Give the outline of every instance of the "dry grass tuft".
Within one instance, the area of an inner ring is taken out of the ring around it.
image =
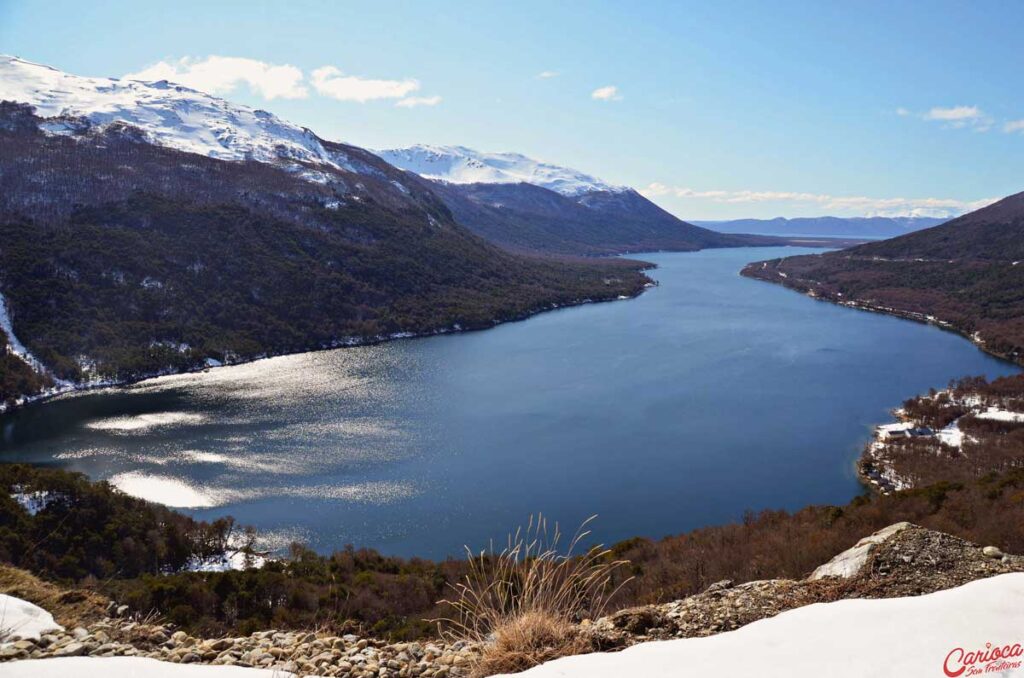
[[[482,656],[473,671],[476,676],[518,672],[548,660],[591,650],[590,641],[579,631],[578,622],[601,616],[610,598],[629,578],[616,583],[618,569],[627,562],[611,559],[609,550],[597,545],[577,555],[582,543],[590,534],[587,528],[594,516],[583,522],[563,551],[560,547],[562,535],[557,524],[550,533],[547,520],[539,515],[530,519],[528,525],[509,535],[507,546],[497,554],[493,547],[476,555],[469,553],[469,571],[462,581],[452,587],[456,595],[451,599],[442,601],[454,611],[452,617],[439,620],[441,633],[450,639],[469,640],[482,645]]]
[[[0,592],[25,600],[41,607],[53,614],[57,622],[69,628],[88,625],[105,617],[109,599],[95,592],[82,589],[67,589],[52,583],[44,581],[24,570],[8,565],[0,564]]]
[[[541,612],[528,612],[516,618],[509,620],[495,631],[493,641],[486,646],[478,662],[473,668],[473,675],[477,677],[490,676],[501,673],[518,673],[550,660],[586,652],[594,649],[590,640],[581,634],[576,625]]]

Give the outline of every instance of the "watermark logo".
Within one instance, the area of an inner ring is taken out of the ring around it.
[[[976,676],[987,674],[996,674],[1022,667],[1024,649],[1020,643],[1001,645],[986,643],[984,649],[969,650],[959,647],[955,648],[948,653],[943,664],[943,669],[946,676],[953,678]]]

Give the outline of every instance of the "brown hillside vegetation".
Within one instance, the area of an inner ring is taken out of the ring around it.
[[[942,481],[961,481],[974,479],[989,473],[1024,467],[1024,374],[987,381],[983,377],[965,378],[951,384],[948,389],[923,395],[907,400],[897,414],[905,424],[914,426],[918,434],[913,436],[898,435],[890,436],[880,431],[876,433],[876,440],[865,449],[862,465],[868,475],[873,470],[899,488],[920,487]],[[942,435],[957,431],[959,435]]]
[[[823,299],[923,320],[938,321],[969,336],[990,352],[1019,361],[1024,357],[1024,192],[935,227],[896,238],[824,254],[792,257],[750,264],[743,270],[744,275],[776,283]]]
[[[267,628],[303,629],[315,626],[342,631],[356,627],[397,639],[433,635],[437,628],[427,620],[451,615],[451,610],[437,604],[468,573],[466,560],[431,561],[384,556],[371,550],[350,548],[325,556],[297,546],[288,557],[257,570],[210,573],[164,572],[169,563],[182,563],[188,550],[206,548],[223,537],[223,529],[203,525],[179,515],[169,523],[170,511],[125,498],[107,486],[65,472],[16,466],[0,466],[7,489],[58,490],[63,497],[33,516],[12,501],[0,502],[0,541],[4,560],[65,584],[87,585],[144,614],[155,611],[168,621],[194,631],[244,633]],[[610,601],[609,609],[682,598],[725,578],[740,582],[772,578],[800,578],[864,536],[893,523],[905,520],[984,544],[994,544],[1010,552],[1024,552],[1024,469],[961,483],[945,483],[886,496],[862,496],[845,506],[812,506],[797,512],[764,511],[733,524],[706,528],[659,540],[636,538],[614,545],[606,558],[631,562],[616,570],[610,588],[634,576]],[[98,547],[112,538],[125,553],[145,554],[149,549],[167,553],[168,561],[133,559],[134,575],[118,570]],[[159,543],[148,544],[152,534]]]

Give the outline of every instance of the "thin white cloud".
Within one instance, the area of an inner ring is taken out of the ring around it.
[[[1007,121],[1003,126],[1003,131],[1007,133],[1012,133],[1017,132],[1024,133],[1024,119],[1015,120]]]
[[[311,75],[311,81],[315,90],[322,95],[345,101],[354,101],[362,103],[369,101],[383,99],[402,99],[420,88],[420,83],[414,79],[395,80],[369,79],[356,76],[345,75],[335,66],[324,66],[313,71]]]
[[[409,108],[423,106],[434,106],[438,104],[442,101],[442,97],[435,95],[436,96],[422,97],[408,97],[401,99],[395,103],[395,106]]]
[[[980,119],[984,116],[983,112],[976,106],[956,106],[947,108],[939,107],[934,107],[924,114],[923,118],[927,120],[950,121],[971,121]]]
[[[303,72],[295,66],[271,64],[253,59],[237,57],[210,56],[204,59],[185,57],[175,61],[160,61],[138,72],[126,74],[125,79],[149,81],[166,80],[195,89],[214,94],[226,94],[245,84],[254,92],[266,99],[300,99],[308,96],[308,90],[303,84]]]
[[[985,132],[991,129],[994,122],[993,118],[979,107],[972,105],[958,105],[947,107],[934,107],[922,113],[916,113],[900,106],[896,111],[897,115],[904,117],[915,117],[925,121],[937,122],[948,128],[968,128],[980,132]]]
[[[559,76],[559,73],[555,71],[550,71],[546,70],[539,73],[536,77],[540,79],[549,79],[554,78]]]
[[[622,97],[619,93],[617,87],[609,85],[594,90],[591,94],[591,99],[602,101],[617,101],[622,99]]]
[[[949,217],[975,210],[995,202],[997,197],[971,201],[943,198],[880,198],[861,196],[841,196],[803,192],[737,190],[696,190],[691,188],[670,186],[660,183],[653,183],[639,192],[649,198],[669,196],[690,201],[709,201],[715,203],[737,204],[746,203],[787,203],[794,207],[812,207],[832,213],[872,216],[922,216]]]

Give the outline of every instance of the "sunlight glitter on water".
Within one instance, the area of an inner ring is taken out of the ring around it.
[[[85,427],[92,430],[108,431],[116,433],[145,433],[153,429],[181,425],[198,425],[207,419],[204,415],[181,412],[160,412],[129,416],[121,416],[105,418],[100,420],[86,423]]]
[[[128,495],[176,508],[209,508],[226,502],[228,498],[224,496],[217,498],[218,492],[209,488],[197,489],[191,485],[177,478],[149,474],[137,471],[116,474],[110,478],[110,483]]]

